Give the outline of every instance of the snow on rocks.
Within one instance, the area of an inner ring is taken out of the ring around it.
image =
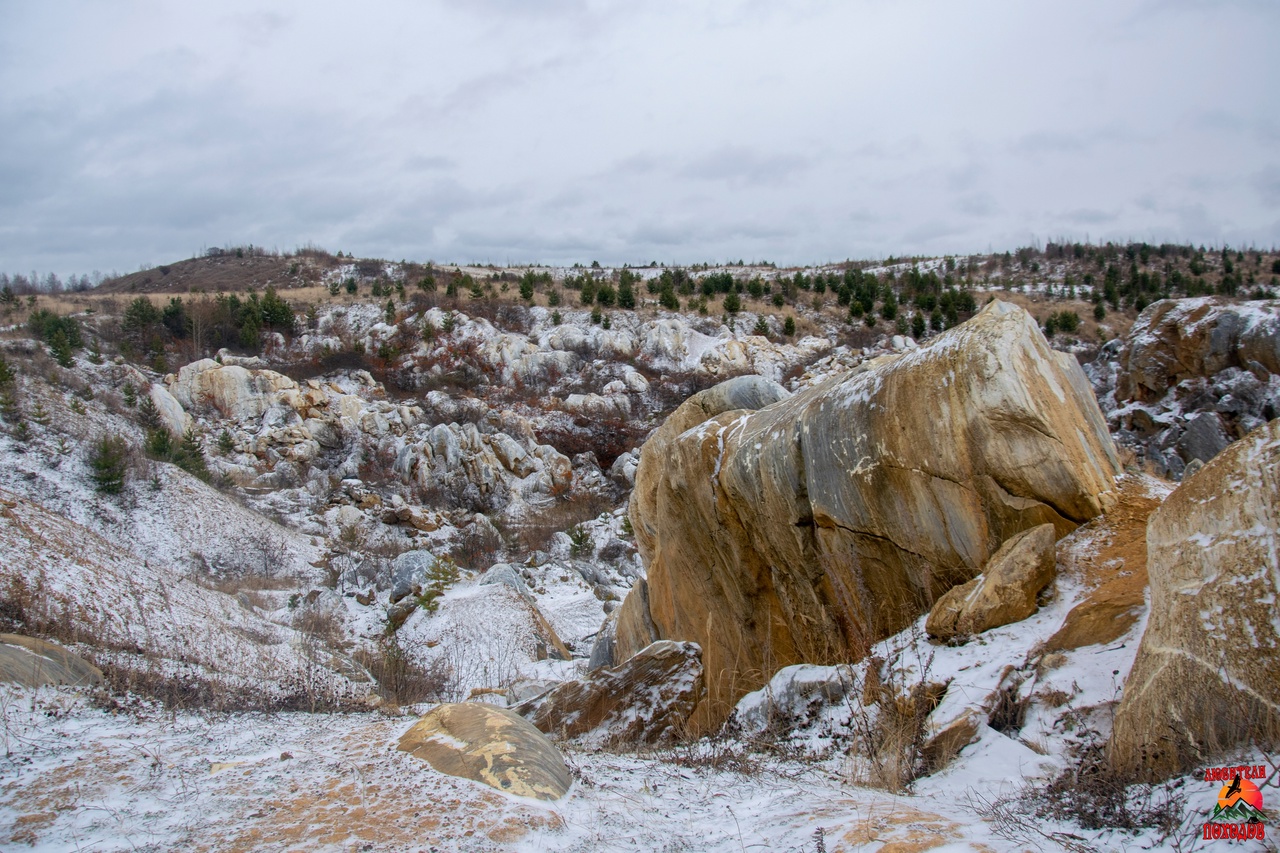
[[[700,650],[696,643],[657,641],[616,667],[596,669],[579,679],[567,681],[536,697],[512,708],[546,734],[593,744],[655,743],[673,740],[683,734],[686,723],[704,693],[703,672]]]
[[[566,794],[573,780],[561,754],[536,728],[514,713],[481,704],[455,703],[436,706],[399,739],[398,749],[429,762],[439,772],[473,780],[513,795],[541,800],[558,800]]]
[[[1207,462],[1228,445],[1280,414],[1280,306],[1273,300],[1235,304],[1215,297],[1158,301],[1144,310],[1125,339],[1105,345],[1087,371],[1118,443],[1131,449],[1158,474],[1180,481],[1186,466],[1196,461]]]

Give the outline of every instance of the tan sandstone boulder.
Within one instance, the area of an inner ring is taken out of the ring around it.
[[[1115,719],[1109,754],[1116,769],[1145,778],[1162,778],[1203,763],[1213,753],[1249,739],[1276,744],[1280,736],[1280,562],[1280,420],[1273,420],[1222,452],[1174,491],[1150,518],[1147,534],[1151,613]]]
[[[1059,537],[1103,510],[1118,470],[1113,445],[1082,370],[1071,356],[1052,351],[1030,315],[1016,307],[995,301],[970,321],[920,347],[789,396],[756,378],[748,387],[725,383],[684,402],[642,449],[630,511],[639,549],[648,567],[648,609],[659,638],[691,640],[702,645],[709,692],[694,721],[707,726],[721,722],[737,700],[786,664],[857,660],[876,641],[901,629],[953,586],[975,577],[1006,538],[1029,528],[1051,523]],[[616,660],[632,654],[620,635]]]
[[[34,638],[13,634],[0,634],[0,680],[32,687],[52,685],[93,686],[102,683],[103,675],[100,670],[58,644]]]
[[[430,711],[400,738],[398,748],[428,762],[439,772],[484,783],[504,792],[544,800],[557,800],[566,793],[573,781],[558,749],[530,723],[511,711],[479,703],[441,704]]]
[[[1053,524],[1045,524],[1017,534],[1004,543],[984,568],[982,575],[950,590],[933,606],[926,624],[926,631],[931,638],[946,639],[959,635],[971,635],[1025,619],[1035,612],[1037,596],[1055,577],[1055,530]]]
[[[512,710],[530,720],[540,731],[566,738],[582,738],[597,742],[614,743],[670,741],[683,733],[685,725],[703,694],[703,671],[699,646],[693,643],[658,640],[617,667],[596,669],[581,679],[566,682],[517,706]]]

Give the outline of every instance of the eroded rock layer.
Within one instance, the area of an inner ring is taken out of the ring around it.
[[[1040,524],[1053,524],[1059,537],[1102,511],[1118,468],[1106,427],[1082,371],[1071,357],[1051,351],[1032,318],[1019,308],[995,301],[969,322],[940,336],[929,346],[876,360],[790,397],[751,378],[720,385],[685,402],[643,447],[630,512],[640,551],[648,566],[648,614],[659,638],[697,641],[703,649],[709,699],[697,711],[696,725],[721,722],[737,698],[760,685],[782,665],[856,660],[876,640],[902,629],[949,588],[976,575],[1005,538]],[[619,632],[618,661],[634,653]],[[623,613],[643,605],[628,598]]]

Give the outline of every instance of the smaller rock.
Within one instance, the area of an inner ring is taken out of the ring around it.
[[[497,563],[490,567],[480,578],[478,585],[501,584],[506,585],[517,591],[526,601],[533,601],[532,596],[524,580],[509,563]]]
[[[544,679],[526,678],[518,678],[509,685],[506,691],[506,699],[511,706],[540,696],[556,686],[561,682]]]
[[[789,731],[812,716],[816,709],[841,701],[857,686],[857,678],[853,667],[847,665],[825,666],[801,664],[781,668],[770,680],[766,686],[743,697],[737,705],[731,719],[746,733],[754,736]]]
[[[569,790],[572,778],[560,752],[546,737],[523,718],[505,709],[482,703],[453,703],[440,705],[430,711],[400,738],[398,748],[428,762],[439,772],[483,783],[506,793],[543,800],[558,800]]]
[[[983,720],[983,715],[974,710],[963,714],[928,736],[922,748],[921,753],[927,773],[932,773],[942,769],[954,760],[963,748],[969,744],[978,736]]]
[[[609,667],[615,665],[616,626],[617,609],[607,607],[613,602],[606,602],[607,617],[597,633],[593,643],[588,663],[588,672],[604,667]]]
[[[672,740],[680,735],[704,692],[701,650],[698,644],[665,640],[653,643],[619,666],[595,670],[582,679],[566,682],[535,698],[516,706],[513,710],[532,722],[540,731],[597,743],[659,742]]]
[[[407,596],[399,600],[388,608],[386,617],[389,629],[393,631],[397,630],[407,621],[409,617],[418,607],[418,599]]]
[[[1231,442],[1224,429],[1220,416],[1213,412],[1199,412],[1187,419],[1184,432],[1177,445],[1179,454],[1186,463],[1195,460],[1207,462],[1228,446]]]
[[[413,550],[401,554],[394,559],[391,566],[391,592],[390,599],[394,604],[412,594],[414,587],[424,587],[436,565],[436,558],[427,550]]]
[[[970,635],[1025,619],[1037,610],[1036,597],[1053,579],[1055,574],[1055,533],[1053,524],[1043,524],[1011,537],[990,559],[982,575],[949,591],[936,602],[926,622],[926,632],[932,637],[944,640],[959,635]]]

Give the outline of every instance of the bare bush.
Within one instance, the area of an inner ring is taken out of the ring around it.
[[[555,533],[564,531],[609,511],[613,508],[607,497],[594,492],[580,491],[570,493],[539,508],[538,512],[514,529],[515,544],[523,551],[546,550],[549,546],[551,538]]]
[[[337,649],[348,645],[343,619],[339,613],[334,610],[315,606],[311,604],[304,604],[295,611],[292,619],[293,627],[300,632],[319,641],[328,647]]]
[[[445,697],[453,680],[452,673],[447,663],[442,660],[435,660],[424,665],[411,659],[402,648],[394,634],[381,637],[374,650],[358,650],[353,656],[357,662],[366,668],[378,684],[380,693],[387,701],[397,705],[405,705],[428,701],[436,701]]]
[[[451,554],[461,564],[473,570],[479,571],[484,570],[493,565],[503,544],[500,534],[489,524],[474,523],[463,531]]]

